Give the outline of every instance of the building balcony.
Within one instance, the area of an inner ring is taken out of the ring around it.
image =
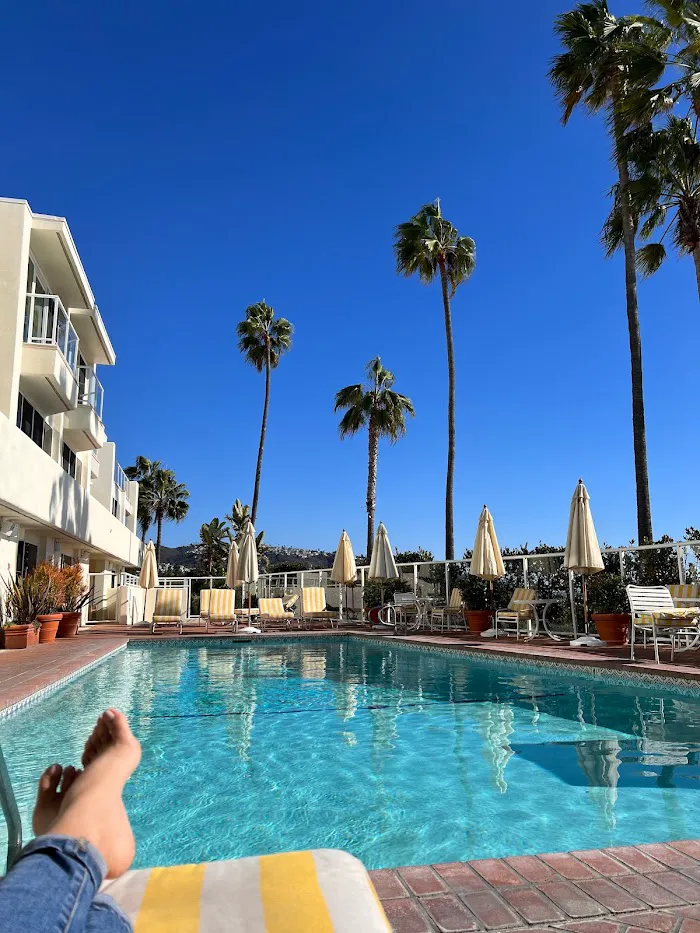
[[[78,352],[78,337],[58,296],[52,295],[28,295],[24,329],[24,343],[20,376],[20,390],[45,416],[71,410],[78,403],[78,387],[76,368]]]
[[[96,305],[91,308],[70,308],[70,320],[79,338],[83,357],[95,364],[114,365],[116,356],[99,311]]]
[[[102,420],[104,391],[102,385],[92,369],[82,365],[78,369],[78,383],[79,391],[77,408],[68,412],[64,420],[64,440],[75,451],[95,450],[102,447],[106,441],[106,434]]]

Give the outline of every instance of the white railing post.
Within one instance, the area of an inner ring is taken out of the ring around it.
[[[413,565],[413,592],[416,597],[418,594],[418,566],[415,562]]]
[[[680,545],[676,547],[677,562],[679,578],[679,583],[684,585],[685,581],[685,565],[683,553],[683,549]]]
[[[625,553],[623,549],[619,553],[620,575],[620,580],[624,583],[625,576],[625,572],[624,563]]]
[[[449,604],[450,594],[450,580],[449,565],[449,561],[445,561],[445,605]]]
[[[529,586],[529,565],[527,556],[523,556],[522,560],[523,574],[523,586],[528,589]]]

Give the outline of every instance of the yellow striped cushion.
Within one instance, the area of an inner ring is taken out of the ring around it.
[[[307,587],[303,589],[303,605],[305,613],[322,612],[326,610],[326,601],[325,588],[319,587]]]
[[[454,587],[451,592],[450,600],[449,604],[449,608],[456,609],[461,608],[463,604],[463,599],[461,591],[458,587]]]
[[[688,625],[698,618],[698,609],[688,608],[671,608],[659,610],[652,612],[645,612],[637,613],[634,617],[634,625],[647,626],[651,627],[655,620],[657,627],[668,626],[681,626]]]
[[[157,589],[154,617],[155,621],[179,621],[182,613],[183,593],[181,589],[173,588]]]
[[[268,616],[271,618],[288,618],[293,617],[293,613],[285,611],[282,598],[260,598],[258,601],[260,615]]]
[[[507,609],[510,610],[518,610],[530,607],[522,607],[520,604],[524,602],[530,602],[536,600],[536,590],[531,588],[520,587],[514,589],[513,595]]]
[[[128,872],[102,890],[115,900],[132,921],[135,933],[361,933],[391,933],[391,929],[363,864],[347,853],[333,850],[316,850],[202,864],[149,869]]]
[[[686,602],[677,602],[680,600],[700,600],[700,586],[697,584],[676,584],[667,587],[672,597],[675,604],[683,607],[689,604]]]
[[[208,614],[210,604],[211,590],[209,589],[204,589],[200,591],[200,616],[204,616]]]
[[[216,589],[211,592],[211,599],[210,603],[209,616],[212,621],[234,620],[235,616],[236,591],[232,589]]]

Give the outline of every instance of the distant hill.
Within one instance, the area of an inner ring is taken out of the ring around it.
[[[335,553],[318,550],[264,544],[264,553],[268,560],[271,572],[283,565],[293,565],[301,569],[324,569],[332,566]],[[161,546],[161,566],[167,565],[174,575],[191,574],[197,569],[199,544],[190,544],[177,547]]]

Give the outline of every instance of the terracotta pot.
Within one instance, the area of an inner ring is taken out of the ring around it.
[[[39,644],[51,643],[55,640],[57,631],[62,617],[62,613],[50,614],[37,616],[37,620],[42,624],[39,631]]]
[[[592,619],[595,624],[600,638],[610,646],[622,646],[628,643],[629,628],[632,617],[628,614],[616,613],[614,614],[593,614]]]
[[[487,609],[485,610],[472,610],[466,609],[464,612],[466,618],[468,631],[472,634],[479,634],[487,630],[492,627],[492,611]]]
[[[76,637],[81,619],[81,612],[64,612],[58,626],[57,637],[59,638]]]
[[[29,624],[13,625],[6,628],[4,633],[5,637],[5,648],[9,650],[14,649],[22,649],[34,645],[36,636],[33,625]]]

